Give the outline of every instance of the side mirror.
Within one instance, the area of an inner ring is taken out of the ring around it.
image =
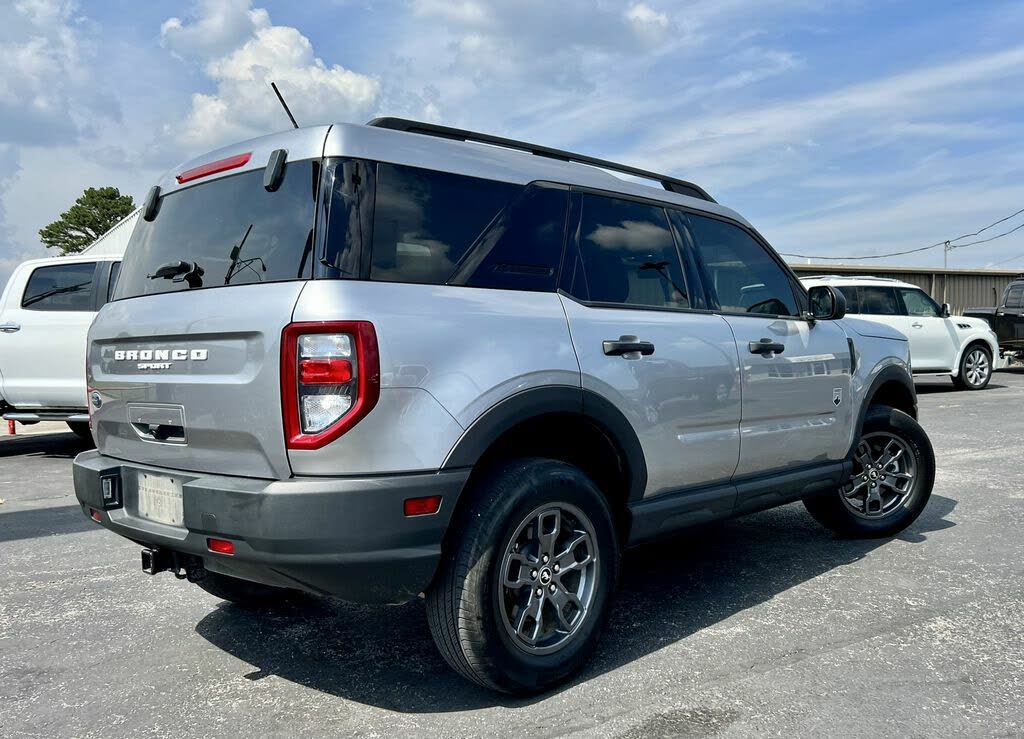
[[[812,317],[817,320],[837,320],[843,318],[846,314],[846,300],[844,295],[833,286],[812,286],[808,292],[810,303],[810,312]]]
[[[947,303],[943,303],[941,307],[941,317],[945,318],[949,318],[951,315],[951,306]]]

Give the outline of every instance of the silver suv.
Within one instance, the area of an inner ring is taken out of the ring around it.
[[[747,221],[689,182],[545,147],[410,121],[380,118],[370,124],[300,129],[231,146],[184,165],[151,190],[113,296],[91,326],[87,366],[92,430],[99,448],[75,459],[75,489],[86,516],[141,545],[146,572],[172,571],[216,595],[245,606],[264,606],[306,590],[364,603],[399,603],[425,594],[430,629],[444,658],[461,674],[491,688],[521,694],[540,691],[572,675],[591,653],[611,605],[622,548],[695,525],[801,500],[816,519],[844,535],[889,536],[909,525],[927,504],[934,477],[933,449],[918,422],[906,338],[888,327],[844,317],[844,298],[830,285],[807,290]],[[655,180],[652,188],[610,173]]]

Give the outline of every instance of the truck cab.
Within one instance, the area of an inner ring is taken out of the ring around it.
[[[30,260],[19,265],[11,276],[0,300],[0,406],[4,419],[30,424],[45,420],[65,421],[78,435],[88,438],[87,390],[84,371],[87,332],[99,308],[107,302],[118,273],[121,259],[119,255],[85,255]]]

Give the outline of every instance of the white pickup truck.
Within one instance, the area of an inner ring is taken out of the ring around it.
[[[90,439],[85,368],[86,336],[96,312],[108,299],[120,267],[120,254],[87,254],[27,261],[15,269],[0,299],[0,410],[4,419],[28,423],[50,420],[66,421],[71,430],[84,439]]]

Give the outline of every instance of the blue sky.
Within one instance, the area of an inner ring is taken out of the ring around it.
[[[414,117],[492,132],[616,159],[698,181],[720,201],[742,212],[782,252],[830,255],[862,255],[913,248],[967,233],[1024,207],[1024,2],[884,2],[788,0],[672,2],[668,0],[518,0],[339,0],[301,3],[252,0],[136,1],[0,0],[0,55],[7,67],[0,79],[0,281],[19,260],[44,253],[36,234],[88,186],[114,185],[139,199],[164,170],[220,144],[288,127],[266,83],[276,78],[301,123],[366,120],[380,114]],[[1024,229],[993,243],[952,252],[951,265],[1024,267]],[[888,263],[941,265],[941,248]]]

